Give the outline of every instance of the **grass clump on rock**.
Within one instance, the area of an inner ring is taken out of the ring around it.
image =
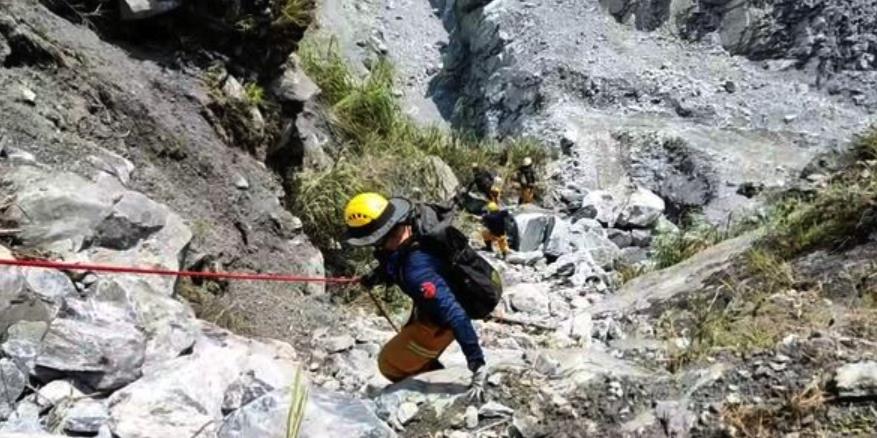
[[[789,257],[817,248],[837,249],[851,246],[864,241],[877,230],[877,128],[873,128],[856,140],[852,152],[853,161],[849,167],[832,176],[827,186],[809,198],[788,200],[781,208],[781,213],[776,218],[764,243],[774,252]]]
[[[326,169],[297,172],[291,179],[290,196],[292,211],[302,219],[306,233],[323,249],[337,248],[336,238],[343,232],[342,213],[347,199],[360,192],[374,191],[394,196],[407,196],[424,201],[444,201],[447,194],[436,171],[435,156],[448,165],[459,179],[464,182],[471,178],[471,164],[480,164],[507,174],[523,156],[531,156],[537,164],[545,161],[547,152],[534,142],[521,140],[497,142],[446,132],[438,128],[419,126],[403,112],[394,91],[395,71],[385,58],[374,61],[367,76],[359,77],[347,65],[333,41],[310,39],[303,41],[299,52],[305,72],[320,86],[323,102],[329,109],[328,119],[335,138],[340,144],[333,154],[334,165]]]

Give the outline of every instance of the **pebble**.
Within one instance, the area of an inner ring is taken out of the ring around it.
[[[241,190],[246,190],[250,187],[249,183],[246,178],[242,176],[238,176],[235,181],[234,183],[235,187]]]
[[[21,101],[32,105],[35,104],[37,96],[35,92],[28,88],[22,86],[20,89],[20,95]]]
[[[405,402],[400,405],[396,414],[397,419],[403,426],[409,422],[416,416],[419,411],[418,407],[415,403],[409,402]]]
[[[474,429],[478,427],[479,421],[478,417],[479,413],[478,409],[474,406],[468,406],[465,413],[465,424],[468,429]]]
[[[497,402],[491,401],[482,406],[478,411],[478,415],[483,418],[495,418],[500,417],[511,416],[514,412],[513,408],[508,407]]]

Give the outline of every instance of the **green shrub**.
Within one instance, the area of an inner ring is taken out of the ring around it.
[[[785,201],[780,207],[769,233],[764,242],[772,251],[785,257],[791,257],[809,250],[819,248],[837,249],[861,242],[877,229],[877,162],[877,127],[865,135],[857,139],[851,151],[856,162],[850,167],[832,176],[828,186],[809,198],[798,198]]]
[[[315,4],[314,0],[274,0],[279,2],[279,17],[275,25],[292,25],[301,28],[306,28],[310,23]]]

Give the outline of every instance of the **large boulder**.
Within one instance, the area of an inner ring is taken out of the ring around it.
[[[224,402],[229,389],[245,375],[249,375],[273,389],[287,387],[293,380],[296,370],[295,354],[288,345],[277,342],[263,343],[245,339],[211,326],[203,325],[201,335],[189,354],[162,363],[150,369],[137,381],[115,392],[108,400],[110,415],[109,425],[114,435],[120,438],[145,438],[159,436],[193,436],[200,430],[207,436],[215,434],[222,422]]]
[[[588,251],[601,267],[610,268],[619,254],[619,247],[608,238],[605,230],[595,220],[582,219],[572,224],[564,220],[557,218],[544,248],[545,255],[554,258],[580,251]]]
[[[443,201],[450,199],[455,195],[460,184],[458,179],[452,168],[440,158],[436,156],[428,156],[427,182],[436,188],[439,199]]]
[[[273,94],[282,100],[288,103],[302,105],[317,95],[320,91],[319,87],[307,75],[303,70],[301,66],[301,61],[297,54],[292,54],[284,65],[283,72],[271,85],[271,90]]]
[[[665,203],[661,198],[652,192],[642,187],[639,187],[629,195],[623,207],[619,213],[616,222],[617,226],[631,228],[647,228],[653,226],[663,214],[666,208]]]
[[[14,224],[22,230],[18,237],[23,248],[46,251],[68,261],[93,262],[132,266],[150,266],[174,270],[179,269],[182,254],[192,237],[192,233],[177,214],[139,193],[127,190],[118,185],[103,185],[94,183],[72,173],[56,172],[33,166],[18,166],[0,177],[0,181],[11,186],[17,208],[8,209],[2,219]],[[157,293],[167,296],[172,295],[175,279],[167,277],[149,277],[115,276],[125,284],[143,283]]]
[[[123,323],[91,322],[62,318],[53,321],[40,346],[41,350],[34,362],[38,368],[76,374],[78,379],[100,390],[114,390],[140,378],[146,345],[145,337],[134,325]]]
[[[413,403],[421,408],[428,408],[434,410],[439,417],[458,399],[464,396],[471,380],[471,372],[464,368],[454,367],[422,374],[404,380],[387,387],[375,400],[377,416],[387,421],[392,421],[404,403]]]
[[[342,394],[330,392],[320,388],[312,388],[309,393],[299,436],[303,438],[341,437],[346,438],[391,438],[397,435],[384,423],[361,401]],[[218,432],[218,438],[247,438],[251,437],[270,438],[287,438],[286,425],[292,398],[290,388],[285,387],[261,396],[225,418]]]
[[[539,250],[547,240],[554,226],[557,217],[546,212],[536,211],[524,211],[514,215],[514,219],[516,226],[516,238],[513,244],[514,249],[523,252],[527,252]]]
[[[571,285],[577,288],[581,288],[586,287],[598,292],[603,292],[607,290],[609,285],[609,280],[606,272],[594,259],[590,251],[578,251],[573,253],[563,255],[550,265],[543,275],[545,279],[559,278],[564,279]]]
[[[7,329],[6,333],[5,340],[0,347],[4,355],[12,359],[20,368],[29,372],[34,368],[36,356],[39,354],[41,342],[48,328],[48,324],[43,321],[19,321]]]

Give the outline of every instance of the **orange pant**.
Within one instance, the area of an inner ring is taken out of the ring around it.
[[[507,235],[503,235],[497,236],[486,229],[482,231],[482,237],[486,245],[491,246],[493,242],[496,242],[499,250],[500,254],[505,255],[509,252],[509,245]]]
[[[533,187],[521,187],[520,192],[519,200],[519,204],[524,204],[533,203],[535,196]]]
[[[397,382],[414,375],[437,369],[437,359],[441,354],[454,340],[453,332],[449,329],[443,329],[431,323],[422,321],[414,321],[404,326],[397,335],[385,344],[378,357],[378,364],[380,372],[390,381]]]

